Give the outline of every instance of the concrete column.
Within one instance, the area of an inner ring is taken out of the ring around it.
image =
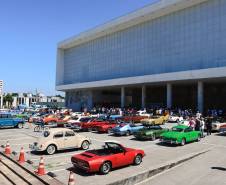
[[[88,93],[88,101],[87,102],[88,110],[91,110],[93,107],[93,92],[90,90]]]
[[[202,96],[204,95],[203,91],[204,93],[203,88],[203,82],[202,81],[198,81],[197,94],[197,108],[199,112],[203,113],[204,105],[204,97]]]
[[[167,108],[171,108],[172,106],[172,84],[171,83],[167,83]]]
[[[0,103],[0,108],[3,108],[3,95],[0,95],[0,100],[1,98]]]
[[[125,106],[125,87],[121,87],[121,108],[124,108]]]
[[[142,108],[146,108],[146,87],[144,84],[142,87]]]

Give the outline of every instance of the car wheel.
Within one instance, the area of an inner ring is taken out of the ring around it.
[[[22,129],[23,128],[23,124],[21,123],[19,123],[18,126],[19,129]]]
[[[34,132],[39,132],[40,130],[40,126],[35,126],[34,128]]]
[[[127,131],[126,134],[126,136],[129,136],[130,135],[130,131]]]
[[[201,136],[199,135],[198,134],[197,142],[199,142],[201,140]]]
[[[49,145],[46,150],[47,154],[49,155],[53,155],[56,151],[56,146],[54,145]]]
[[[152,142],[153,141],[156,140],[156,137],[154,133],[151,137]]]
[[[181,142],[181,146],[184,146],[186,143],[186,141],[184,137]]]
[[[86,140],[82,142],[81,148],[84,150],[88,150],[89,149],[89,145],[90,145],[88,141]]]
[[[134,165],[140,165],[142,161],[142,157],[139,153],[134,159]]]
[[[91,132],[92,130],[92,128],[88,128],[88,132]]]
[[[101,165],[100,169],[100,173],[104,175],[108,174],[110,172],[111,168],[111,163],[109,162],[105,162]]]

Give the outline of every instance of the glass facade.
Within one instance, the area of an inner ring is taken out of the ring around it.
[[[142,23],[124,30],[93,40],[75,47],[64,50],[64,77],[63,84],[70,84],[110,79],[166,73],[218,67],[226,66],[226,0],[210,0],[208,1],[186,9],[178,11],[162,17]]]

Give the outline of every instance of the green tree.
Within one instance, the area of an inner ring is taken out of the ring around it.
[[[13,96],[9,94],[8,93],[5,97],[4,95],[3,101],[5,105],[8,101],[9,106],[11,106],[13,101]]]

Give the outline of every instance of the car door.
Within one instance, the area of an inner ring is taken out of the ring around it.
[[[11,114],[8,114],[7,117],[8,126],[16,126],[17,124],[16,120],[15,122]]]
[[[6,127],[11,126],[12,126],[11,118],[10,118],[8,114],[2,114],[1,117],[1,123],[3,127],[6,126]]]
[[[64,141],[64,135],[63,131],[59,131],[55,133],[53,137],[53,142],[57,144],[57,148],[60,149],[64,149],[65,148]]]
[[[65,131],[64,140],[64,144],[65,148],[77,148],[78,146],[78,138],[76,138],[76,136],[74,132],[75,131]]]
[[[0,114],[0,127],[3,127],[3,121],[2,114]]]
[[[190,142],[194,140],[192,132],[193,132],[193,130],[190,126],[188,129],[187,127],[184,131],[185,136],[186,140],[186,142]]]
[[[129,152],[125,152],[125,151],[120,145],[115,143],[111,143],[110,146],[113,150],[112,159],[112,161],[114,165],[114,167],[119,167],[127,165],[130,162],[128,156],[129,158],[128,154],[129,156]]]

